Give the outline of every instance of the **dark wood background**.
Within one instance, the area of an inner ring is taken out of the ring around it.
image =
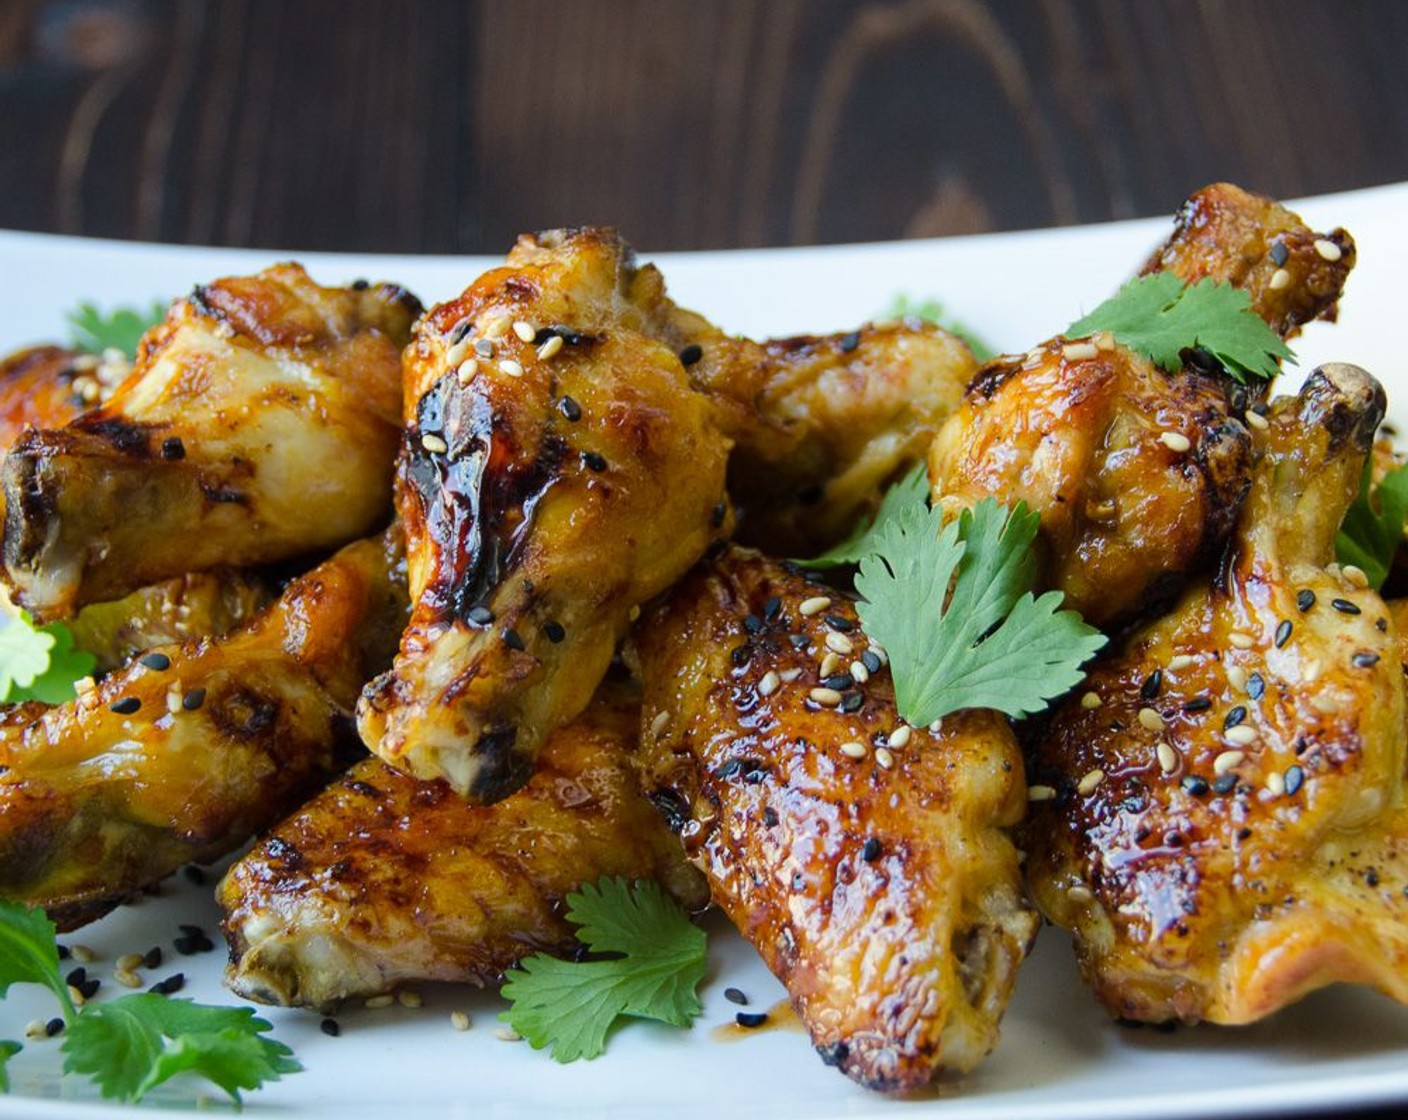
[[[263,247],[434,252],[503,250],[520,229],[607,221],[650,250],[899,238],[1029,227],[1165,213],[1198,184],[1224,177],[1283,197],[1408,179],[1408,4],[1398,0],[1041,0],[983,3],[978,0],[729,0],[485,0],[479,3],[351,0],[0,0],[0,226],[102,236]]]

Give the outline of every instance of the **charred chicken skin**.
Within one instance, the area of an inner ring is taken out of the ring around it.
[[[941,1071],[971,1069],[996,1043],[998,1023],[1037,923],[1023,896],[1017,853],[1006,832],[1022,815],[1026,796],[1020,756],[1008,724],[994,711],[966,711],[946,718],[939,732],[909,727],[898,719],[885,660],[864,641],[851,601],[750,551],[735,548],[691,574],[636,626],[634,640],[644,687],[644,787],[678,832],[690,859],[707,875],[713,897],[779,976],[822,1058],[865,1086],[888,1090],[916,1089]]]
[[[548,737],[533,775],[521,790],[491,806],[470,806],[441,781],[419,782],[373,758],[361,763],[273,830],[227,874],[218,891],[232,954],[226,982],[239,994],[262,1002],[329,1009],[345,998],[375,995],[416,980],[497,983],[510,965],[536,950],[568,955],[579,945],[564,913],[566,894],[604,875],[657,880],[690,910],[701,909],[709,899],[702,877],[684,859],[677,842],[637,787],[633,766],[639,731],[639,696],[627,686],[606,684],[585,713]]]
[[[350,546],[293,583],[269,610],[232,636],[155,649],[61,706],[19,705],[0,715],[0,896],[44,907],[63,930],[94,919],[137,890],[192,861],[208,861],[227,853],[298,804],[342,765],[339,748],[351,745],[351,710],[363,680],[388,662],[405,613],[403,587],[398,587],[396,543],[373,538]]]
[[[1357,572],[1333,564],[1335,532],[1354,493],[1385,401],[1378,383],[1355,367],[1332,364],[1313,373],[1299,395],[1272,405],[1252,488],[1221,571],[1188,591],[1169,615],[1130,635],[1122,650],[1091,671],[1083,694],[1064,703],[1037,744],[1031,765],[1036,799],[1025,833],[1031,892],[1052,921],[1074,930],[1081,970],[1111,1014],[1140,1021],[1249,1023],[1332,981],[1364,982],[1408,1003],[1408,815],[1404,799],[1405,709],[1401,636],[1388,609]]]
[[[1254,392],[1237,385],[1215,365],[1192,355],[1181,370],[1170,374],[1103,334],[1089,340],[1054,339],[1023,355],[997,358],[983,368],[930,450],[929,467],[934,499],[956,509],[990,496],[1007,503],[1022,500],[1041,515],[1046,584],[1063,591],[1069,604],[1096,625],[1114,626],[1172,597],[1190,575],[1209,567],[1222,550],[1249,484],[1251,441],[1245,410],[1260,407]],[[1171,270],[1186,282],[1211,277],[1238,285],[1250,295],[1254,309],[1286,338],[1314,316],[1331,316],[1354,257],[1353,240],[1341,229],[1327,235],[1312,233],[1292,214],[1271,201],[1224,184],[1204,189],[1185,204],[1170,240],[1156,252],[1144,271]]]
[[[400,353],[419,305],[394,287],[319,288],[297,264],[205,285],[173,304],[165,321],[144,337],[134,370],[105,403],[60,427],[23,433],[4,461],[6,515],[3,565],[16,602],[42,621],[69,616],[84,604],[120,598],[132,590],[192,571],[272,562],[337,546],[375,530],[388,508],[399,429]]]

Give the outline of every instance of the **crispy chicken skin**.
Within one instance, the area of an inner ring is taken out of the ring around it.
[[[990,496],[1009,503],[1021,499],[1041,515],[1046,584],[1064,591],[1068,604],[1097,625],[1112,627],[1167,600],[1192,573],[1208,568],[1223,548],[1249,484],[1251,439],[1242,415],[1256,404],[1256,388],[1243,389],[1216,368],[1203,370],[1195,360],[1171,374],[1105,336],[1075,344],[1060,336],[1024,355],[998,357],[984,367],[930,449],[929,468],[934,498],[954,509]],[[1342,230],[1320,236],[1272,201],[1221,184],[1198,193],[1183,207],[1173,235],[1145,270],[1170,269],[1187,281],[1209,276],[1243,286],[1267,322],[1288,337],[1315,315],[1331,315],[1354,255],[1353,240]],[[1320,241],[1338,258],[1331,263],[1314,246]],[[1291,286],[1270,279],[1282,268]]]
[[[68,423],[86,407],[74,383],[84,375],[78,366],[89,364],[75,351],[55,346],[38,346],[13,353],[0,362],[0,448],[9,449],[28,427],[55,428]]]
[[[190,571],[265,563],[340,545],[376,529],[388,506],[399,430],[400,354],[419,304],[400,289],[389,286],[345,289],[319,287],[297,264],[284,264],[250,277],[219,280],[174,303],[163,323],[146,334],[133,371],[106,403],[56,429],[27,431],[6,458],[3,473],[6,513],[3,566],[17,602],[42,622]]]
[[[822,1059],[871,1089],[902,1090],[923,1086],[941,1070],[971,1069],[995,1045],[999,1019],[1038,921],[1024,899],[1016,850],[1006,832],[1022,815],[1026,797],[1020,756],[1008,724],[994,712],[966,711],[946,718],[939,733],[916,729],[900,733],[889,672],[866,645],[851,601],[750,551],[736,548],[691,574],[635,627],[636,656],[645,686],[643,750],[645,788],[679,833],[687,855],[708,877],[712,895],[783,982]],[[834,646],[852,642],[855,682],[836,681],[842,698],[817,692],[828,636]],[[832,601],[819,612],[803,614],[803,603],[821,595]]]
[[[601,681],[634,607],[671,586],[730,526],[724,483],[728,441],[719,430],[709,398],[693,387],[670,333],[652,320],[661,290],[658,272],[635,267],[629,248],[609,230],[558,231],[521,240],[506,266],[483,274],[461,297],[436,307],[419,323],[405,360],[407,432],[396,491],[406,529],[413,614],[393,669],[368,686],[358,713],[362,739],[384,760],[423,779],[444,778],[460,794],[484,804],[505,797],[527,781],[540,746],[554,729],[582,712]]]
[[[497,983],[511,964],[536,951],[568,955],[579,945],[564,915],[564,896],[584,883],[608,875],[657,880],[688,908],[697,910],[709,901],[703,878],[684,859],[677,842],[637,787],[632,765],[639,729],[639,696],[609,683],[580,717],[549,735],[535,772],[523,789],[491,806],[469,806],[442,782],[421,782],[369,758],[279,825],[230,870],[217,891],[232,952],[226,983],[241,996],[268,1003],[329,1009],[345,998],[374,995],[415,980]]]
[[[1364,982],[1408,1003],[1408,812],[1404,808],[1405,710],[1401,635],[1381,598],[1332,562],[1334,533],[1353,494],[1385,401],[1380,385],[1356,367],[1332,364],[1313,373],[1299,395],[1273,404],[1252,487],[1222,571],[1189,590],[1171,614],[1130,635],[1122,650],[1091,671],[1085,693],[1062,705],[1033,751],[1032,780],[1055,794],[1036,803],[1025,831],[1030,889],[1051,920],[1074,930],[1081,970],[1111,1014],[1140,1021],[1249,1023],[1332,981]]]
[[[188,861],[209,861],[228,852],[293,808],[339,767],[339,748],[352,742],[350,712],[363,680],[389,661],[405,613],[404,590],[396,585],[396,542],[377,538],[353,544],[290,585],[278,602],[248,626],[223,640],[200,640],[152,652],[61,706],[20,705],[0,715],[0,896],[44,907],[63,930],[96,918],[134,891],[157,881]]]

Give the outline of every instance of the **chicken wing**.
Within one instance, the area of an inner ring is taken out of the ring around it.
[[[97,400],[98,382],[90,371],[98,366],[98,360],[58,346],[39,346],[15,352],[0,362],[0,448],[9,449],[28,427],[59,427],[69,422],[88,406],[84,399],[82,388],[91,378],[93,386],[93,401]]]
[[[86,603],[116,599],[137,588],[192,571],[270,562],[343,544],[376,529],[388,508],[399,429],[400,354],[419,304],[398,287],[321,288],[298,266],[286,263],[251,277],[219,280],[174,303],[165,321],[144,337],[134,370],[106,403],[56,429],[27,431],[6,458],[3,473],[6,513],[3,566],[17,602],[41,621],[67,616]]]
[[[629,248],[607,230],[554,232],[522,241],[506,267],[486,272],[461,297],[433,309],[418,326],[406,359],[407,434],[396,495],[406,528],[413,613],[393,669],[367,687],[358,715],[363,741],[385,760],[422,778],[445,778],[458,793],[486,804],[506,796],[526,782],[545,737],[586,708],[637,605],[671,586],[730,525],[724,486],[728,442],[715,423],[709,398],[692,387],[682,358],[651,320],[659,273],[635,268]]]
[[[239,994],[261,1002],[328,1009],[349,997],[375,995],[409,982],[430,980],[497,984],[509,966],[535,950],[567,955],[579,945],[563,911],[565,894],[604,875],[657,880],[688,908],[698,910],[708,902],[708,889],[637,785],[631,761],[638,742],[639,698],[634,690],[607,684],[583,714],[548,737],[535,772],[523,789],[491,806],[469,806],[442,782],[420,782],[370,758],[278,826],[230,870],[217,891],[232,952],[226,983]]]
[[[707,874],[712,895],[783,982],[822,1059],[872,1089],[913,1089],[944,1069],[969,1070],[994,1046],[1000,1017],[1037,923],[1023,896],[1016,851],[1005,830],[1021,818],[1026,797],[1020,756],[1008,725],[996,712],[967,711],[945,718],[940,730],[911,728],[898,720],[888,668],[860,634],[854,605],[847,598],[754,553],[736,548],[691,574],[634,628],[645,691],[643,777],[648,795],[665,811],[692,861]]]
[[[1189,590],[1171,614],[1130,635],[1122,650],[1090,672],[1086,693],[1063,704],[1035,748],[1032,764],[1034,809],[1026,831],[1030,889],[1054,922],[1074,930],[1081,970],[1111,1014],[1142,1021],[1249,1023],[1332,981],[1363,982],[1408,1003],[1408,814],[1404,808],[1405,712],[1402,637],[1384,603],[1356,571],[1333,564],[1335,532],[1352,497],[1385,403],[1381,387],[1357,367],[1330,364],[1313,373],[1299,395],[1273,404],[1252,488],[1222,571]]]
[[[200,640],[151,652],[60,707],[24,704],[0,714],[0,896],[45,907],[62,929],[99,917],[129,894],[191,861],[208,861],[224,854],[295,806],[342,764],[340,748],[353,742],[349,716],[362,681],[388,662],[405,615],[404,592],[395,575],[397,545],[388,538],[355,543],[289,586],[277,604],[242,630],[222,640]]]
[[[1245,411],[1259,406],[1255,390],[1243,389],[1197,353],[1176,373],[1166,372],[1102,334],[1085,343],[1056,338],[1023,355],[994,359],[974,379],[961,406],[930,449],[930,477],[935,499],[954,509],[990,496],[1009,503],[1020,498],[1041,515],[1046,578],[1089,622],[1108,627],[1170,599],[1190,575],[1211,566],[1231,531],[1249,483],[1251,441]],[[1198,193],[1184,206],[1172,237],[1145,269],[1169,269],[1188,281],[1210,276],[1239,285],[1251,295],[1254,308],[1287,338],[1314,315],[1331,316],[1354,256],[1353,240],[1342,230],[1317,235],[1272,201],[1221,184]]]

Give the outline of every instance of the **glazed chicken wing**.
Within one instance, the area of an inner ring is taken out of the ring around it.
[[[606,230],[557,232],[523,240],[505,267],[487,272],[457,299],[437,307],[419,325],[406,358],[407,435],[396,495],[407,531],[412,616],[393,669],[367,687],[358,716],[363,740],[385,760],[422,778],[444,777],[457,792],[481,803],[501,799],[526,782],[539,748],[551,731],[582,711],[596,689],[636,606],[672,585],[729,526],[723,479],[728,446],[707,396],[693,388],[681,357],[653,318],[659,273],[635,267],[628,247]]]
[[[1016,851],[1005,830],[1020,819],[1026,798],[1020,756],[1007,722],[993,711],[966,711],[946,718],[937,733],[901,723],[885,661],[862,637],[852,602],[747,550],[732,549],[715,563],[700,566],[636,626],[634,639],[645,688],[643,774],[647,793],[669,817],[690,859],[706,873],[713,896],[783,982],[822,1059],[868,1087],[891,1090],[920,1087],[942,1069],[968,1070],[995,1045],[999,1020],[1037,922],[1023,897]]]
[[[1332,365],[1313,372],[1299,396],[1272,405],[1252,488],[1222,571],[1188,591],[1171,614],[1130,635],[1122,650],[1090,672],[1085,694],[1064,703],[1035,747],[1032,765],[1034,806],[1025,834],[1031,890],[1050,919],[1075,931],[1081,970],[1111,1014],[1142,1021],[1249,1023],[1332,981],[1363,982],[1408,1003],[1408,812],[1404,811],[1405,709],[1401,636],[1384,603],[1357,571],[1333,564],[1335,532],[1355,491],[1385,401],[1378,383],[1354,366]]]
[[[397,287],[319,288],[297,264],[204,285],[173,305],[164,323],[145,335],[135,368],[106,403],[58,428],[24,433],[4,461],[6,516],[3,564],[16,601],[42,621],[69,615],[86,603],[116,599],[132,590],[195,570],[266,563],[339,545],[376,529],[388,506],[399,430],[400,353],[419,305]]]
[[[491,806],[469,806],[442,782],[420,782],[370,758],[278,826],[228,872],[218,891],[232,954],[226,982],[240,995],[263,1002],[328,1009],[347,997],[376,995],[406,983],[425,980],[497,983],[510,965],[536,950],[568,955],[579,944],[564,914],[564,895],[605,875],[657,880],[686,907],[699,910],[709,898],[701,876],[684,859],[676,840],[638,789],[631,764],[639,732],[639,697],[631,690],[607,684],[583,714],[548,737],[535,772],[523,789]]]
[[[13,353],[0,362],[0,448],[9,449],[28,427],[55,428],[68,423],[93,401],[85,403],[82,388],[91,379],[94,387],[93,402],[97,399],[98,380],[91,375],[99,360],[59,346],[38,346]]]
[[[23,704],[0,715],[0,896],[44,907],[63,929],[98,917],[131,893],[191,861],[208,861],[228,852],[297,804],[339,767],[339,749],[351,740],[350,711],[363,681],[388,661],[404,616],[404,590],[397,587],[395,542],[375,539],[352,544],[290,586],[274,607],[232,636],[154,650],[59,707]]]
[[[929,454],[933,495],[951,509],[991,496],[1008,503],[1021,499],[1041,515],[1046,584],[1064,591],[1068,604],[1096,625],[1115,625],[1171,596],[1189,575],[1209,566],[1222,550],[1248,486],[1251,447],[1246,408],[1258,408],[1254,390],[1239,387],[1215,365],[1194,353],[1179,372],[1168,373],[1102,334],[1089,341],[1051,340],[1025,355],[994,359],[974,378],[961,408],[945,425]],[[1315,315],[1330,316],[1354,257],[1353,240],[1342,229],[1323,236],[1306,229],[1295,216],[1269,200],[1220,184],[1198,193],[1183,207],[1174,234],[1145,270],[1171,269],[1187,282],[1209,276],[1243,287],[1265,320],[1287,338]]]

